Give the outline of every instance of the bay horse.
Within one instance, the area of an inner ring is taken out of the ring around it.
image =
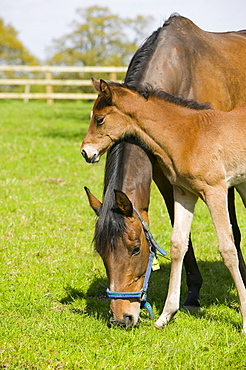
[[[207,101],[211,102],[213,107],[227,111],[242,105],[246,105],[246,31],[214,33],[203,31],[188,19],[180,16],[171,16],[163,25],[155,31],[137,51],[131,61],[124,81],[130,86],[136,87],[147,82],[171,94],[197,100],[201,103]],[[142,276],[138,281],[137,277],[145,273],[148,259],[149,249],[143,236],[143,231],[140,222],[135,229],[135,237],[142,250],[146,250],[145,256],[138,259],[135,254],[128,253],[133,243],[131,235],[127,236],[127,226],[128,220],[124,212],[120,211],[115,199],[114,189],[122,190],[129,197],[144,219],[148,222],[148,209],[152,177],[164,198],[172,224],[174,217],[173,188],[161,170],[155,157],[146,149],[133,139],[114,144],[116,145],[108,151],[105,171],[103,203],[99,202],[87,189],[89,201],[92,207],[99,217],[95,229],[95,248],[103,259],[109,279],[110,286],[114,286],[116,291],[123,291],[130,285],[132,290],[137,292],[142,283]],[[195,259],[191,241],[189,239],[189,247],[184,259],[184,263],[188,288],[188,294],[184,304],[189,310],[200,306],[199,293],[203,281]],[[136,317],[131,318],[132,304],[131,300],[111,299],[111,322],[125,323],[132,319],[132,324],[136,323]],[[236,220],[233,188],[229,188],[228,196],[229,212],[239,259],[240,270],[246,285],[246,270],[240,247],[240,232]],[[132,270],[128,281],[126,272]]]
[[[217,235],[220,254],[234,281],[240,301],[240,308],[243,321],[243,330],[246,334],[246,289],[239,268],[239,263],[230,222],[227,204],[228,187],[235,186],[246,206],[246,108],[235,109],[230,112],[223,112],[219,110],[207,109],[207,105],[200,105],[192,101],[187,101],[176,98],[162,91],[156,90],[145,87],[141,90],[131,89],[125,84],[107,83],[103,80],[93,80],[93,84],[99,93],[98,97],[93,107],[91,120],[88,131],[81,145],[81,152],[87,162],[94,163],[120,139],[129,135],[137,138],[151,151],[157,160],[161,169],[173,187],[174,199],[174,223],[172,232],[170,253],[171,259],[171,268],[168,292],[163,312],[154,325],[159,328],[165,326],[175,314],[179,308],[182,262],[188,247],[188,242],[195,205],[199,197],[203,200],[209,209]],[[132,225],[129,235],[134,234],[134,225],[136,217],[133,210],[129,210],[129,203],[121,199],[119,203],[119,209],[128,209],[128,217]],[[137,255],[142,252],[139,247]]]

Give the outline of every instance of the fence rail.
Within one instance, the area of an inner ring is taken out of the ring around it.
[[[0,72],[26,72],[31,73],[35,72],[44,73],[44,78],[0,78],[0,86],[24,86],[24,92],[0,92],[0,99],[23,99],[26,103],[30,99],[46,99],[48,104],[52,104],[55,99],[70,99],[75,100],[88,99],[95,99],[98,94],[88,93],[73,93],[53,92],[53,86],[72,86],[76,87],[81,86],[91,86],[91,80],[87,79],[54,79],[54,73],[97,73],[107,73],[110,80],[117,81],[117,73],[126,73],[127,67],[93,66],[87,66],[83,67],[75,66],[28,66],[20,65],[18,66],[0,65]],[[31,86],[46,86],[46,92],[42,93],[35,93],[30,92]]]

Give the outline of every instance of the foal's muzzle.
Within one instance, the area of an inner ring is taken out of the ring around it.
[[[89,153],[91,152],[89,152],[84,149],[82,149],[81,152],[82,156],[85,158],[86,162],[91,163],[95,163],[99,161],[99,158],[97,150],[96,152]]]

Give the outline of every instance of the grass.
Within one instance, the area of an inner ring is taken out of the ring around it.
[[[109,302],[105,295],[107,280],[102,261],[93,249],[92,242],[95,219],[93,212],[89,207],[83,186],[88,186],[96,196],[101,199],[105,158],[95,165],[87,165],[79,153],[80,144],[87,129],[91,103],[56,103],[51,106],[38,102],[27,103],[6,101],[0,103],[1,152],[0,193],[0,267],[0,369],[122,369],[246,369],[245,351],[246,339],[241,333],[241,320],[236,292],[230,276],[219,257],[216,238],[206,207],[199,201],[193,225],[193,241],[197,258],[204,280],[201,295],[203,310],[195,315],[179,311],[175,319],[163,330],[155,330],[145,311],[141,311],[141,322],[136,328],[129,330],[107,327]],[[171,230],[165,207],[154,185],[150,212],[151,228],[159,243],[168,251]],[[152,274],[148,298],[153,305],[156,317],[160,314],[166,294],[170,268],[170,261],[162,259],[161,270]],[[238,216],[243,236],[245,236],[245,214],[241,202],[237,199]],[[182,301],[186,293],[185,278],[182,287]],[[242,247],[245,255],[245,242],[243,238]]]

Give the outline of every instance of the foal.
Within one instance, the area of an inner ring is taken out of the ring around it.
[[[246,290],[238,266],[238,259],[231,228],[227,207],[227,194],[229,186],[235,186],[246,206],[246,108],[237,109],[227,113],[216,110],[197,110],[189,109],[186,105],[192,102],[182,101],[162,92],[151,92],[146,89],[141,93],[130,89],[123,85],[93,80],[93,85],[98,90],[99,95],[94,105],[89,129],[81,147],[81,152],[87,162],[94,163],[118,140],[127,135],[133,135],[141,140],[153,153],[157,157],[162,170],[174,187],[175,217],[171,240],[171,272],[168,293],[162,314],[155,324],[158,327],[162,327],[172,318],[179,308],[182,262],[187,249],[190,230],[196,202],[199,196],[208,206],[217,234],[220,253],[233,278],[238,293],[243,321],[243,329],[246,334]]]

